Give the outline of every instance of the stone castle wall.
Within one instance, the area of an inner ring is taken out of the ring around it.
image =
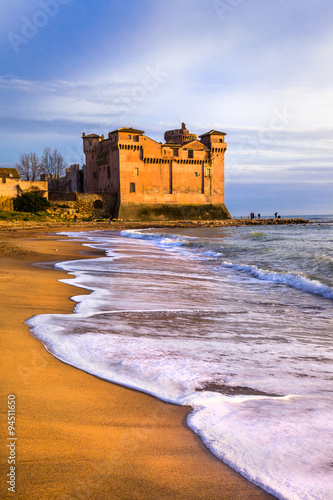
[[[117,212],[117,196],[110,194],[77,193],[73,193],[75,199],[71,198],[64,193],[63,197],[59,194],[56,196],[51,196],[51,200],[52,206],[51,211],[58,213],[64,217],[73,218],[75,214],[79,217],[106,218],[115,217]]]
[[[175,204],[147,204],[123,203],[120,205],[118,217],[120,220],[131,221],[146,221],[199,220],[222,220],[232,218],[224,204],[196,204],[189,205]]]

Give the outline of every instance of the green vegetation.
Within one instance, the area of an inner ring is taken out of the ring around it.
[[[45,198],[38,193],[31,191],[19,195],[13,199],[14,210],[19,212],[30,212],[30,213],[43,211],[51,206],[50,202]]]
[[[27,213],[29,212],[18,212],[0,211],[0,221],[30,221],[41,222],[48,221],[65,222],[63,221],[69,222],[65,219],[57,215],[50,214],[47,212]]]
[[[81,218],[80,220],[84,222],[108,222],[108,218],[96,218],[96,216],[92,216],[94,215],[90,216],[82,217]]]

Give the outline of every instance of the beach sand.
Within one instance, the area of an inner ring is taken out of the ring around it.
[[[71,313],[75,304],[68,297],[88,292],[57,281],[69,276],[48,266],[40,267],[30,265],[33,263],[74,259],[85,249],[77,242],[60,241],[57,234],[31,230],[10,232],[0,231],[0,255],[1,311],[0,315],[2,380],[1,389],[1,498],[36,499],[255,499],[272,498],[215,458],[203,445],[200,440],[185,424],[189,409],[164,403],[150,396],[106,382],[62,363],[47,352],[41,344],[31,336],[24,321],[33,315],[47,313]],[[16,494],[7,491],[6,475],[9,471],[7,442],[7,397],[10,393],[16,397]]]

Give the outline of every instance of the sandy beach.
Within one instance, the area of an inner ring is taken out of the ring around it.
[[[15,480],[15,497],[19,499],[152,499],[247,499],[272,498],[215,458],[203,445],[200,440],[185,424],[189,409],[165,403],[147,395],[106,382],[62,363],[46,351],[39,341],[33,338],[24,322],[33,315],[47,313],[71,313],[75,304],[68,297],[88,292],[57,281],[69,276],[46,265],[38,266],[34,264],[88,257],[87,250],[77,242],[61,241],[55,231],[75,230],[73,225],[34,228],[30,225],[12,227],[7,230],[5,224],[0,232],[0,272],[2,299],[0,318],[2,369],[1,400],[2,430],[1,465],[1,498],[10,498],[14,493],[7,490],[6,480],[8,472],[7,397],[14,394],[16,403]]]

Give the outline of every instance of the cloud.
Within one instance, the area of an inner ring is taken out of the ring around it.
[[[333,150],[333,128],[322,122],[312,129],[294,126],[295,117],[286,106],[272,106],[267,114],[267,104],[271,95],[262,95],[263,106],[259,114],[261,118],[251,121],[250,117],[254,107],[258,107],[259,98],[251,91],[242,96],[240,107],[245,111],[231,115],[235,107],[236,93],[228,94],[230,108],[224,109],[225,122],[215,121],[219,107],[218,86],[207,87],[205,96],[210,103],[200,100],[193,111],[193,96],[202,86],[191,89],[191,99],[177,107],[183,93],[174,93],[167,113],[162,115],[171,117],[170,110],[175,109],[175,120],[159,120],[160,107],[169,103],[169,87],[164,81],[165,75],[161,69],[152,67],[143,79],[131,82],[122,81],[118,74],[114,81],[68,81],[60,80],[50,81],[26,80],[15,77],[0,77],[0,86],[6,98],[2,107],[3,124],[2,133],[20,132],[27,136],[34,132],[48,137],[55,136],[67,147],[71,141],[77,151],[82,131],[106,133],[111,129],[127,124],[143,128],[157,140],[163,140],[164,131],[177,126],[185,119],[189,128],[199,135],[213,128],[227,132],[228,151],[226,155],[226,177],[231,180],[236,179],[240,182],[263,183],[269,178],[272,182],[292,182],[303,168],[303,178],[312,181],[314,168],[318,179],[328,178]],[[10,103],[13,98],[18,106],[14,113]],[[196,119],[203,116],[211,120],[202,122]],[[160,102],[156,112],[153,108],[156,102]],[[266,113],[267,119],[262,119]]]

